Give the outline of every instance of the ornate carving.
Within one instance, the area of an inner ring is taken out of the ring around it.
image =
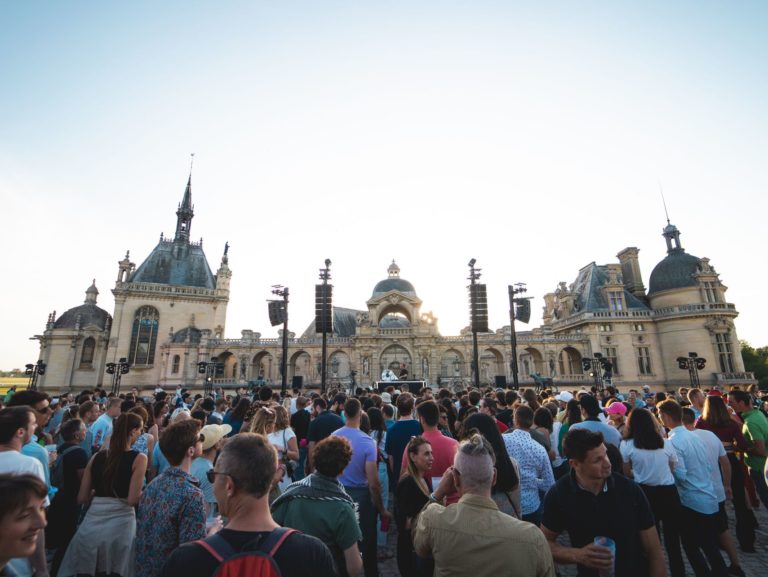
[[[725,333],[730,332],[731,326],[729,322],[726,318],[719,316],[715,316],[709,320],[705,323],[705,327],[712,335],[720,333]]]

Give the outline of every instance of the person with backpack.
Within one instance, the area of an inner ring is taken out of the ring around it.
[[[58,490],[47,513],[46,542],[48,549],[56,549],[52,563],[51,575],[56,575],[60,564],[66,550],[76,531],[80,508],[77,500],[82,478],[89,459],[88,455],[81,445],[87,433],[86,424],[79,419],[72,419],[61,425],[60,436],[63,443],[57,449],[58,456],[51,470],[51,485]]]
[[[315,577],[337,577],[337,573],[331,553],[327,546],[317,538],[289,529],[282,528],[272,519],[268,501],[269,491],[277,477],[278,461],[276,449],[260,434],[240,433],[229,440],[224,446],[213,470],[208,471],[221,515],[229,520],[226,527],[211,537],[181,545],[167,559],[161,573],[161,577],[210,577],[217,575],[260,577],[296,576],[311,575]]]

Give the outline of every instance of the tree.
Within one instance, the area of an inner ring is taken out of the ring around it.
[[[744,364],[746,371],[753,372],[755,377],[758,381],[758,385],[760,389],[768,389],[768,346],[757,348],[752,347],[747,341],[741,341],[741,351]]]

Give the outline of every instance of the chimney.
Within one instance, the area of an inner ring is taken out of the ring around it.
[[[646,295],[640,270],[638,254],[640,250],[636,247],[627,247],[617,254],[621,267],[624,285],[627,290],[636,297],[644,299]]]

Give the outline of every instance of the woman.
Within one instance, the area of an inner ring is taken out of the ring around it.
[[[286,474],[280,485],[280,489],[284,490],[293,480],[295,468],[298,462],[299,454],[298,443],[295,432],[290,426],[290,421],[289,412],[282,406],[279,405],[274,408],[275,420],[274,431],[267,436],[270,443],[277,449],[280,461],[286,468]]]
[[[395,517],[398,531],[397,540],[397,559],[398,569],[402,577],[432,577],[434,562],[418,557],[414,549],[411,534],[412,524],[415,517],[429,501],[432,491],[430,473],[433,463],[432,447],[428,441],[419,435],[411,438],[406,449],[407,458],[406,465],[406,470],[399,480],[396,490]]]
[[[525,389],[522,396],[527,405],[535,412],[540,406],[539,399],[534,389]]]
[[[241,396],[232,409],[224,416],[223,423],[229,425],[233,428],[227,436],[228,438],[240,432],[251,405],[250,399]]]
[[[520,478],[518,464],[509,454],[493,417],[478,413],[466,418],[463,429],[462,439],[468,439],[473,433],[478,432],[490,443],[494,450],[497,479],[492,491],[492,497],[501,511],[517,518],[521,517],[520,500]]]
[[[156,439],[158,439],[162,431],[167,424],[167,417],[170,410],[166,401],[158,401],[154,403],[152,409],[155,426],[157,427],[157,435]]]
[[[378,457],[377,461],[378,475],[381,487],[385,488],[389,487],[388,462],[388,455],[385,450],[387,431],[383,413],[379,408],[371,407],[367,412],[368,417],[371,430],[369,436],[376,442]],[[387,540],[387,526],[382,527],[381,517],[378,518],[378,546],[385,547]],[[381,494],[384,508],[388,508],[388,490],[383,490]]]
[[[139,437],[131,448],[147,456],[152,455],[155,443],[155,439],[149,432],[149,417],[146,409],[142,406],[137,405],[127,412],[138,415],[142,420],[144,424],[144,429]]]
[[[1,474],[0,479],[0,576],[18,575],[8,565],[12,559],[20,560],[32,556],[36,549],[42,530],[46,527],[45,502],[48,494],[46,484],[34,475],[15,475]],[[29,563],[22,562],[27,567],[19,567],[20,571],[28,569]]]
[[[608,417],[608,421],[610,425],[617,429],[617,431],[623,435],[625,429],[626,423],[627,406],[623,402],[617,401],[612,401],[607,407],[605,411]]]
[[[662,523],[664,543],[668,557],[671,577],[684,577],[685,572],[680,545],[679,519],[681,514],[681,505],[673,474],[677,459],[677,454],[671,443],[660,435],[654,416],[646,409],[635,409],[631,413],[626,425],[620,450],[624,466],[624,474],[639,483],[649,502],[659,531]]]
[[[550,443],[550,449],[548,452],[552,464],[554,476],[556,480],[562,477],[568,472],[567,461],[561,454],[558,447],[558,443],[561,429],[563,425],[554,419],[551,410],[545,406],[534,412],[534,425],[539,431],[548,435]]]
[[[559,432],[557,445],[559,454],[563,455],[563,448],[562,446],[565,435],[571,426],[582,421],[580,406],[578,401],[574,399],[567,402],[563,419],[563,424]],[[570,470],[570,466],[568,466],[568,470]]]
[[[722,443],[731,466],[731,481],[730,485],[736,520],[736,535],[742,550],[746,552],[754,552],[756,520],[754,513],[748,506],[745,491],[745,466],[742,460],[737,456],[737,452],[744,454],[748,447],[740,425],[732,419],[722,397],[716,396],[706,396],[701,416],[696,423],[696,428],[707,430],[715,434]]]
[[[77,575],[95,575],[99,573],[122,577],[132,574],[134,559],[133,545],[136,529],[135,508],[138,504],[147,467],[147,456],[131,448],[143,431],[143,421],[136,413],[124,413],[117,420],[111,437],[108,451],[100,451],[89,461],[82,479],[78,500],[80,504],[90,503],[89,509],[68,548],[59,571],[59,577],[73,577]]]

